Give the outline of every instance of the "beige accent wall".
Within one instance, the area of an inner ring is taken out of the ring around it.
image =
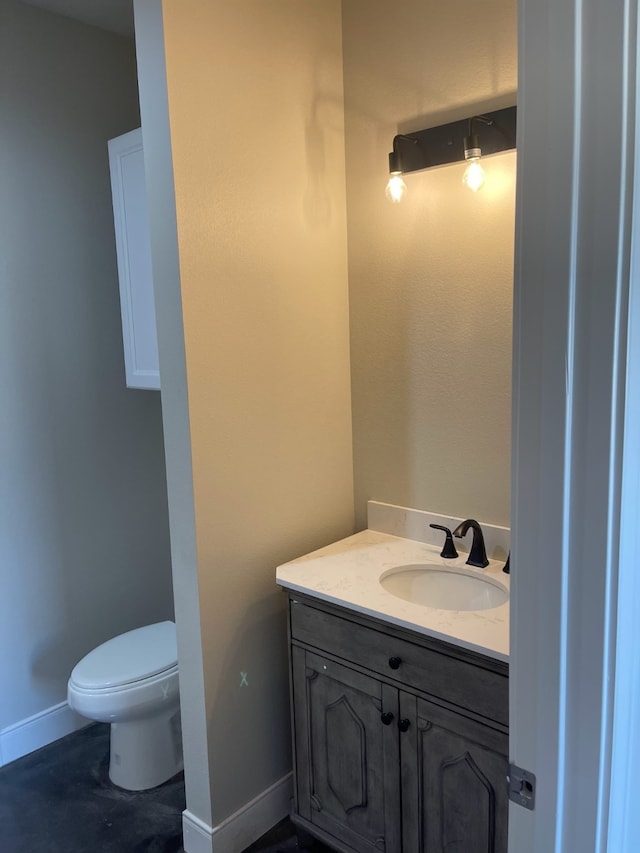
[[[395,133],[421,129],[516,103],[516,0],[496,0],[480,4],[426,0],[343,0],[343,22],[354,459],[357,526],[365,527],[367,498],[464,517],[473,516],[498,524],[509,525],[511,344],[515,175],[515,153],[497,155],[486,163],[487,185],[475,195],[461,185],[462,164],[407,176],[408,196],[400,206],[389,203],[384,194],[389,153]]]
[[[353,516],[342,72],[340,3],[335,0],[248,0],[238,3],[187,0],[163,3],[167,80],[174,176],[193,478],[200,622],[213,825],[218,823],[291,770],[284,596],[275,585],[275,565],[352,532]]]

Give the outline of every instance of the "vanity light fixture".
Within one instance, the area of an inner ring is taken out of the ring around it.
[[[473,121],[481,122],[488,126],[492,125],[493,121],[485,116],[475,116],[469,119],[468,134],[464,140],[464,160],[468,161],[468,165],[463,175],[462,181],[464,185],[474,192],[476,192],[481,189],[485,182],[485,176],[484,169],[480,161],[482,154],[479,139],[477,134],[473,133]]]
[[[389,179],[386,188],[386,195],[389,200],[394,203],[400,203],[406,194],[407,188],[402,176],[403,172],[402,165],[402,161],[399,149],[400,143],[407,142],[417,146],[418,140],[407,135],[399,134],[394,137],[393,144],[393,151],[389,153]]]
[[[481,157],[516,148],[516,126],[517,106],[512,107],[472,116],[466,119],[406,134],[399,134],[394,137],[392,151],[389,155],[389,168],[390,176],[386,191],[387,198],[394,202],[400,202],[407,192],[403,176],[409,173],[456,162],[469,161],[463,177],[463,183],[475,192],[484,184],[484,171],[480,161]]]

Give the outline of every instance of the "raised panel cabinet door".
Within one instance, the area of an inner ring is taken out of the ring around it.
[[[330,660],[298,648],[293,651],[293,681],[295,722],[297,809],[299,815],[359,853],[374,851],[397,853],[400,849],[400,809],[397,714],[397,691],[370,677]]]
[[[401,712],[410,721],[408,730],[401,736],[401,748],[403,799],[403,853],[507,853],[508,794],[507,789],[508,759],[508,734],[421,699],[402,693],[400,698]]]
[[[160,389],[160,381],[148,211],[147,205],[142,132],[140,128],[108,141],[121,311],[126,382],[127,388]]]

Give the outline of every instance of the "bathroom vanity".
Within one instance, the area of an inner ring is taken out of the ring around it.
[[[278,581],[288,592],[294,763],[294,799],[291,817],[298,827],[342,853],[377,851],[398,853],[506,853],[508,800],[508,603],[478,611],[447,611],[405,601],[387,592],[379,580],[396,567],[428,565],[434,571],[443,562],[436,547],[368,530],[279,568]],[[501,566],[493,562],[482,577],[502,585]],[[448,561],[443,570],[468,573],[463,554],[458,561]]]

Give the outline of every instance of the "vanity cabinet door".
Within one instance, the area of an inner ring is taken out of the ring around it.
[[[410,853],[507,853],[508,794],[507,787],[508,761],[508,735],[439,706],[402,692],[400,696],[401,716],[409,720],[409,729],[400,737],[403,805],[403,852]]]
[[[376,679],[295,646],[292,650],[293,676],[293,706],[295,721],[296,779],[296,814],[358,853],[377,851],[396,853],[400,850],[400,804],[398,750],[398,694],[396,689],[383,684]]]

